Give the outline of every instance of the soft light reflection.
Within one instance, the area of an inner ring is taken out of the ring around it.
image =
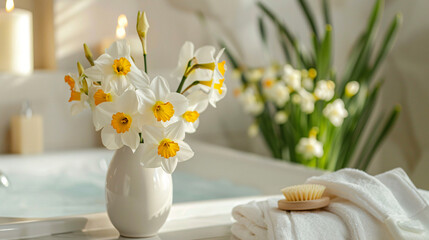
[[[12,0],[6,0],[6,5],[5,9],[6,7],[6,12],[11,12],[14,8],[14,1]]]
[[[118,17],[118,21],[116,31],[116,38],[119,39],[124,39],[126,36],[126,32],[125,27],[127,27],[128,23],[128,21],[126,15],[122,14]]]
[[[116,37],[119,39],[124,39],[126,35],[126,32],[124,27],[122,27],[118,26],[116,29]]]

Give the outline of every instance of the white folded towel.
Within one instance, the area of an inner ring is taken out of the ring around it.
[[[308,179],[307,183],[323,184],[327,187],[326,194],[332,198],[330,205],[322,210],[310,211],[282,211],[277,209],[277,201],[281,197],[260,202],[253,202],[235,207],[232,213],[237,222],[233,224],[231,231],[236,238],[241,239],[337,239],[429,239],[429,192],[417,190],[403,170],[397,169],[373,177],[361,171],[352,169],[344,169],[339,171],[321,176]]]

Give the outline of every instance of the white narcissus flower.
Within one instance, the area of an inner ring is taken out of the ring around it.
[[[255,83],[259,82],[263,78],[264,72],[264,70],[260,68],[256,68],[258,69],[252,69],[248,70],[245,74],[246,77],[250,82]]]
[[[137,94],[141,103],[140,111],[143,115],[144,123],[154,125],[152,124],[161,123],[165,126],[174,122],[178,120],[185,112],[188,107],[188,101],[184,95],[174,92],[170,92],[169,86],[167,82],[163,77],[157,76],[151,81],[150,88],[138,89]]]
[[[350,81],[352,82],[348,82],[345,87],[345,95],[350,98],[350,97],[354,97],[352,96],[356,95],[359,90],[360,86],[358,82],[356,81]]]
[[[330,103],[323,109],[323,113],[325,117],[327,117],[334,126],[338,127],[342,125],[344,118],[348,117],[348,113],[345,108],[344,103],[341,99],[336,99],[334,102]]]
[[[335,84],[333,81],[329,80],[321,80],[316,83],[316,87],[314,93],[317,99],[328,101],[332,99],[334,97],[335,91]]]
[[[149,79],[146,74],[137,68],[130,56],[130,46],[126,40],[117,40],[105,51],[107,52],[103,54],[95,61],[95,65],[85,70],[85,74],[91,82],[99,83],[101,85],[103,92],[113,92],[120,95],[129,89],[136,89],[147,88],[149,85]]]
[[[68,101],[69,102],[73,102],[72,106],[71,107],[71,115],[75,115],[81,112],[87,108],[88,108],[88,97],[85,92],[85,90],[86,92],[88,87],[86,85],[86,90],[82,88],[80,82],[82,80],[75,75],[71,74],[65,76],[64,81],[69,85],[70,89],[70,97]]]
[[[244,111],[251,114],[255,116],[260,114],[264,109],[264,105],[256,96],[255,89],[251,87],[247,87],[239,96],[240,101],[244,107]]]
[[[138,111],[139,107],[139,102],[135,91],[129,90],[117,98],[116,102],[104,102],[94,109],[97,114],[93,114],[96,130],[102,129],[101,134],[102,142],[105,147],[110,150],[118,149],[125,145],[131,148],[134,152],[140,144],[140,138],[139,134],[143,125],[142,116]]]
[[[194,133],[196,130],[199,124],[199,118],[201,113],[207,109],[208,103],[207,95],[203,92],[199,90],[197,90],[188,95],[187,98],[189,102],[189,105],[185,112],[181,116],[181,122],[183,123],[183,127],[186,133]]]
[[[180,82],[188,68],[196,64],[204,64],[213,63],[215,60],[214,56],[215,52],[215,48],[212,46],[204,46],[198,49],[194,53],[194,46],[192,42],[185,42],[180,51],[178,63],[176,69],[172,72],[173,77],[177,78]],[[202,69],[194,69],[187,77],[185,84],[186,86],[197,80],[202,80],[206,81],[211,79],[213,71],[208,69]],[[190,60],[191,61],[190,66],[188,66]]]
[[[142,135],[144,142],[143,156],[140,163],[145,167],[152,168],[162,167],[167,173],[172,173],[175,169],[178,163],[190,159],[194,154],[190,146],[183,141],[185,134],[180,122],[176,122],[165,128],[156,126],[145,126],[142,131]]]
[[[279,107],[283,107],[290,98],[290,96],[289,89],[286,87],[284,82],[276,82],[272,79],[268,79],[263,81],[263,88],[264,92],[268,99],[272,101]]]
[[[303,89],[300,89],[298,93],[299,93],[300,99],[299,103],[300,101],[301,110],[305,113],[309,114],[313,112],[314,110],[315,100],[314,96],[310,93]]]
[[[311,138],[301,138],[298,143],[296,147],[296,151],[300,154],[302,154],[305,159],[309,159],[313,157],[318,157],[318,158],[322,157],[324,153],[323,148],[323,144],[313,137],[309,137]]]
[[[305,89],[308,91],[312,91],[314,87],[314,80],[308,77],[304,78],[302,81],[302,85],[304,88]]]
[[[301,71],[295,69],[291,66],[289,65],[285,65],[284,68],[283,80],[290,89],[292,91],[297,91],[301,89]]]
[[[216,107],[216,103],[225,97],[227,90],[226,86],[224,83],[225,79],[224,74],[225,76],[226,68],[225,61],[219,62],[221,56],[224,50],[223,48],[218,54],[216,57],[215,64],[215,68],[213,72],[212,77],[210,81],[200,81],[200,85],[203,90],[207,92],[208,92],[208,100],[210,104],[214,107]]]
[[[286,112],[284,111],[279,111],[275,114],[274,119],[277,124],[283,124],[287,122],[288,118],[288,116]]]

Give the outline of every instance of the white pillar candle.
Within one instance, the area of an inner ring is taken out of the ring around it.
[[[19,9],[13,9],[13,0],[7,0],[6,9],[0,9],[0,73],[3,72],[25,75],[31,74],[33,71],[33,37],[32,14],[30,11]]]

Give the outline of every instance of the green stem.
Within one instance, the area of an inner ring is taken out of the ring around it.
[[[181,81],[179,85],[177,90],[175,91],[178,93],[180,93],[181,92],[186,79],[188,78],[185,76],[183,76]]]
[[[147,74],[148,73],[147,68],[147,59],[146,58],[147,54],[145,53],[143,54],[144,58],[144,65],[145,73]]]
[[[182,91],[181,94],[183,94],[188,90],[194,86],[200,83],[200,81],[195,81],[191,84],[186,88],[184,88],[186,89]]]

